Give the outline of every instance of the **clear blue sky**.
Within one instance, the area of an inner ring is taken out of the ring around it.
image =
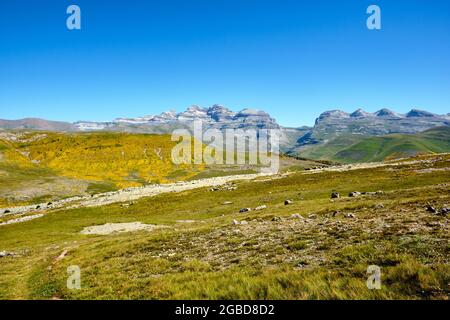
[[[116,117],[131,117],[158,113],[171,109],[181,111],[193,104],[206,106],[218,103],[237,110],[247,107],[264,109],[286,126],[311,125],[320,112],[336,108],[352,111],[360,106],[371,112],[386,106],[402,113],[416,107],[443,114],[450,112],[450,1],[354,0],[315,1],[251,0],[173,0],[147,1],[41,0],[37,1],[1,0],[0,8],[0,118],[13,119],[28,117],[40,117],[55,120],[110,120]],[[66,7],[71,4],[80,5],[82,12],[82,31],[68,31],[66,27]],[[374,3],[382,8],[382,31],[369,31],[366,27],[366,7]]]

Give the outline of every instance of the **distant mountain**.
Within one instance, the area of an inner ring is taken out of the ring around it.
[[[271,118],[269,114],[263,111],[251,109],[245,109],[238,112],[234,112],[223,106],[219,105],[214,105],[208,108],[205,108],[195,105],[190,107],[184,112],[177,113],[173,111],[165,112],[159,115],[153,115],[136,118],[122,118],[116,119],[110,122],[98,122],[80,121],[73,124],[81,131],[100,130],[106,130],[104,129],[115,130],[120,129],[120,127],[129,126],[131,130],[136,129],[144,130],[149,133],[155,130],[158,132],[163,128],[184,127],[190,127],[194,120],[201,120],[206,127],[221,129],[234,128],[241,128],[245,129],[254,128],[279,129],[280,127],[275,119]]]
[[[76,131],[77,127],[70,123],[57,121],[51,121],[42,119],[32,118],[24,118],[26,119],[14,120],[4,120],[0,119],[0,129],[31,129],[36,130],[57,131]]]
[[[369,162],[382,161],[388,159],[414,156],[419,154],[438,153],[450,152],[450,127],[438,127],[414,134],[393,134],[380,137],[368,137],[341,150],[332,156],[331,159],[342,163],[361,162]]]
[[[333,110],[322,113],[316,120],[314,127],[297,141],[297,146],[293,148],[295,152],[305,150],[314,145],[320,145],[325,144],[342,135],[377,136],[398,133],[404,133],[411,134],[421,132],[434,127],[450,125],[450,120],[448,116],[442,115],[438,115],[425,111],[414,109],[404,115],[396,113],[388,109],[382,109],[374,113],[369,113],[359,109],[350,114],[340,110]]]
[[[134,118],[120,118],[107,122],[80,121],[72,123],[49,121],[40,119],[0,120],[0,129],[29,129],[53,131],[106,131],[165,134],[170,133],[175,129],[182,128],[190,129],[194,120],[202,120],[205,129],[209,128],[226,129],[281,129],[280,140],[281,150],[288,153],[315,158],[323,158],[329,155],[333,155],[340,150],[363,138],[393,134],[412,134],[424,131],[431,128],[450,125],[450,114],[444,115],[438,115],[425,111],[414,109],[405,114],[400,114],[385,108],[373,113],[367,112],[360,108],[352,113],[336,110],[326,111],[317,118],[313,127],[289,128],[280,126],[274,118],[264,111],[252,109],[245,109],[235,112],[221,105],[216,105],[206,108],[194,105],[181,112],[169,111],[156,115],[151,115]],[[326,151],[320,147],[327,145]]]

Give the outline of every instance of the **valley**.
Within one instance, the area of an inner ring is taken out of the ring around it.
[[[450,155],[443,154],[414,157],[377,165],[345,166],[299,170],[277,177],[235,181],[232,188],[198,188],[175,193],[168,193],[122,202],[93,207],[77,207],[43,211],[44,216],[27,222],[0,226],[1,262],[0,297],[10,299],[304,299],[445,299],[450,295],[448,284],[450,280],[448,207],[450,190],[449,179]],[[98,235],[81,233],[87,227],[124,223],[148,225],[147,229]],[[368,265],[379,265],[382,271],[382,290],[369,290],[366,285]],[[81,273],[81,290],[70,290],[66,288],[67,268],[72,265],[80,266]],[[339,192],[340,197],[332,199],[332,192]]]

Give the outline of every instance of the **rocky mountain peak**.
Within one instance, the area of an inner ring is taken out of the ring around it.
[[[436,115],[430,112],[417,109],[413,109],[407,113],[406,116],[409,117],[427,117],[425,118],[431,117],[435,117]]]
[[[352,113],[351,112],[350,117],[357,118],[366,117],[371,116],[371,114],[367,112],[360,108],[358,109]]]
[[[349,118],[350,115],[347,113],[341,110],[331,110],[329,111],[323,112],[316,120],[315,124],[317,125],[318,124],[328,119],[334,119],[345,118]]]
[[[396,113],[386,108],[384,108],[374,113],[376,117],[394,117],[399,116]]]

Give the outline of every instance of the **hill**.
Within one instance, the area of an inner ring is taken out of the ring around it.
[[[6,224],[19,216],[0,216],[0,253],[0,299],[309,299],[448,299],[450,278],[448,206],[450,199],[449,173],[450,155],[431,155],[402,161],[363,166],[353,165],[295,172],[285,175],[235,182],[231,187],[223,185],[213,190],[209,187],[166,193],[134,200],[94,207],[41,209],[41,216],[27,222]],[[371,290],[367,287],[368,269],[372,264],[381,267],[381,290]],[[81,271],[81,290],[67,289],[68,266],[78,266]],[[332,191],[340,192],[340,198],[330,199]],[[357,197],[346,196],[353,191],[361,191]],[[242,208],[251,208],[251,211],[240,212]],[[286,206],[285,199],[292,199]],[[120,228],[123,232],[111,232]]]
[[[204,166],[178,165],[171,164],[171,151],[176,142],[171,141],[171,137],[167,135],[133,134],[123,133],[65,133],[16,131],[14,132],[0,132],[0,203],[31,202],[41,200],[113,190],[128,187],[190,179],[204,170]]]
[[[388,159],[413,156],[418,154],[441,153],[450,152],[450,127],[438,127],[414,134],[393,134],[382,136],[370,137],[372,136],[345,134],[331,140],[324,144],[314,146],[304,150],[300,154],[304,157],[315,159],[331,160],[344,163],[368,162],[381,161]]]

